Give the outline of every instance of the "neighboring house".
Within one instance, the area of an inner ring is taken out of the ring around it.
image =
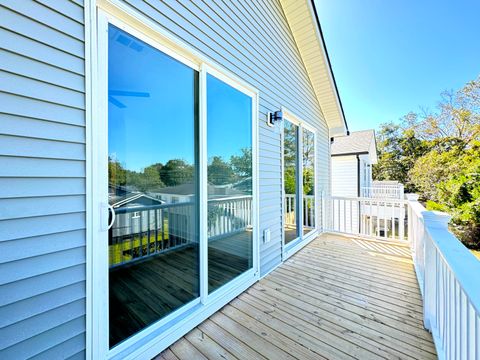
[[[375,134],[374,130],[364,130],[351,133],[345,136],[332,137],[331,143],[332,195],[334,199],[332,204],[333,208],[333,227],[345,232],[356,233],[364,235],[369,234],[376,237],[383,238],[389,237],[398,238],[403,240],[405,228],[405,209],[394,202],[389,203],[388,200],[403,199],[403,185],[394,181],[372,181],[372,165],[377,164],[377,151]]]
[[[153,357],[299,250],[323,230],[320,193],[331,194],[330,139],[348,131],[312,0],[217,1],[127,1],[118,0],[26,1],[1,2],[0,9],[0,316],[1,322],[0,359],[38,358],[112,359]],[[154,180],[155,166],[174,160],[194,177],[194,188],[160,191]],[[209,191],[207,161],[215,155],[227,164],[229,181],[243,184],[240,193]],[[118,186],[112,168],[131,183],[123,203],[109,200],[109,186]],[[133,214],[128,220],[140,221],[142,213],[149,220],[136,230],[120,234],[122,212]],[[168,208],[186,208],[179,221],[180,232],[167,231],[174,219]],[[283,111],[283,120],[267,126],[267,114]],[[373,163],[368,147],[358,160]],[[288,211],[288,228],[283,226]]]
[[[363,188],[368,188],[372,186],[372,165],[377,163],[377,150],[374,130],[366,130],[353,132],[348,135],[344,136],[333,137],[331,141],[332,194],[335,196],[361,196]]]

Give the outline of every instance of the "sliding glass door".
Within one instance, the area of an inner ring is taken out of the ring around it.
[[[109,298],[110,344],[111,347],[199,296],[199,242],[198,199],[199,195],[198,172],[199,165],[197,136],[198,122],[198,72],[114,26],[109,26],[108,70],[108,202],[117,217],[109,231]]]
[[[253,238],[252,233],[252,196],[253,192],[252,181],[252,98],[213,76],[207,75],[207,138],[208,160],[207,174],[208,182],[208,281],[209,293],[215,290],[252,267]]]
[[[299,225],[300,221],[299,204],[300,193],[299,172],[299,158],[298,154],[299,144],[299,127],[287,120],[284,120],[284,152],[283,156],[284,162],[284,170],[283,174],[284,178],[284,196],[285,200],[284,209],[284,243],[287,244],[300,237],[300,229]]]
[[[315,133],[304,126],[301,122],[284,119],[283,144],[283,169],[284,203],[283,215],[284,223],[284,245],[288,247],[288,245],[302,239],[316,228],[316,215],[315,208],[316,204],[315,189]]]
[[[199,312],[213,301],[219,301],[242,281],[253,281],[259,274],[253,269],[256,263],[255,178],[254,116],[257,96],[252,90],[203,63],[197,64],[112,19],[105,24],[105,69],[104,101],[106,120],[97,135],[101,142],[97,155],[105,166],[97,172],[101,215],[108,214],[108,220],[101,222],[98,238],[94,243],[102,257],[100,261],[109,273],[99,293],[107,295],[101,304],[108,314],[100,314],[106,322],[100,336],[107,336],[109,348],[121,348],[139,333],[152,332],[186,314]]]

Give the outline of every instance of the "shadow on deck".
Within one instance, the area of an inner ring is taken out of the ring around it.
[[[436,355],[431,335],[423,328],[421,297],[408,247],[404,245],[344,237],[325,233],[219,311],[160,354],[156,359],[323,359],[394,359],[435,359]]]

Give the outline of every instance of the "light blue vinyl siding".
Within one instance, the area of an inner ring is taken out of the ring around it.
[[[0,273],[0,359],[42,358],[49,359],[84,356],[85,340],[85,99],[83,6],[67,1],[0,1]]]
[[[85,349],[85,90],[83,7],[81,1],[33,0],[12,1],[0,0],[0,300],[0,358],[83,358]],[[328,130],[303,63],[278,0],[229,1],[225,0],[183,1],[125,0],[126,4],[255,87],[260,91],[259,124],[259,179],[260,237],[267,228],[271,230],[271,241],[265,245],[261,239],[261,275],[265,274],[281,262],[282,227],[281,144],[280,130],[266,127],[265,114],[285,106],[317,129],[317,190],[329,191],[329,142]]]

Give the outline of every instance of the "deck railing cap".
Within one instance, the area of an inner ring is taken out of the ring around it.
[[[443,212],[437,211],[425,211],[422,213],[425,223],[425,225],[434,228],[443,228],[447,229],[448,228],[448,224],[451,220],[451,216],[448,214]]]

